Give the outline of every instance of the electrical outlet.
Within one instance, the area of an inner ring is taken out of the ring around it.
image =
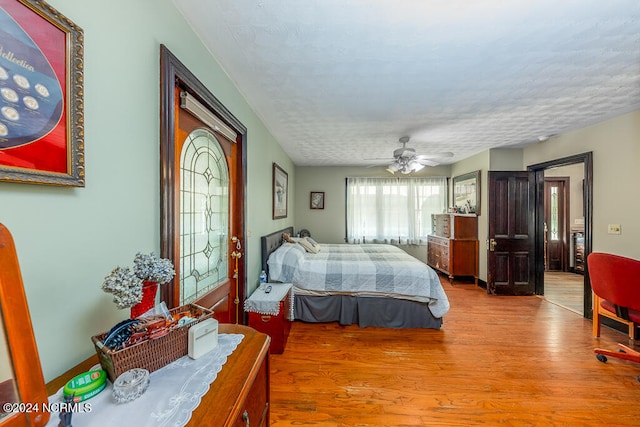
[[[617,235],[621,234],[621,225],[619,224],[608,224],[608,234],[617,234]]]

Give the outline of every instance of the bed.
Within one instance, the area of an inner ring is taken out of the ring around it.
[[[443,317],[449,309],[449,302],[436,272],[425,264],[395,246],[371,244],[360,245],[342,244],[319,244],[319,253],[309,253],[298,243],[288,243],[283,240],[283,233],[293,234],[293,228],[289,227],[262,237],[262,267],[268,274],[270,281],[292,283],[295,296],[290,318],[307,322],[338,322],[343,325],[357,324],[361,327],[414,328],[425,328],[440,329]]]

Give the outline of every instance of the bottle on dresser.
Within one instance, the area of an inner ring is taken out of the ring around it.
[[[265,286],[267,282],[267,275],[265,271],[266,270],[262,270],[259,277],[260,285],[260,289],[263,289]]]

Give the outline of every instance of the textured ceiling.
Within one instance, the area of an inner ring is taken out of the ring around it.
[[[539,137],[564,133],[640,108],[640,0],[174,0],[178,8],[296,165],[369,165],[382,162],[367,159],[390,158],[401,136],[411,136],[408,146],[423,154],[451,151],[455,154],[441,163],[453,163],[487,149],[536,143]]]

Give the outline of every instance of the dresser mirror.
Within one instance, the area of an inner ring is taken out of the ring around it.
[[[6,403],[17,403],[17,390],[15,384],[13,372],[13,366],[11,362],[3,326],[3,328],[0,328],[0,403],[4,405]],[[10,415],[3,408],[0,412],[0,423]]]
[[[14,242],[10,233],[4,225],[0,223],[0,312],[2,323],[0,338],[0,405],[0,427],[29,426],[44,426],[51,415],[42,409],[48,399],[33,331]]]

